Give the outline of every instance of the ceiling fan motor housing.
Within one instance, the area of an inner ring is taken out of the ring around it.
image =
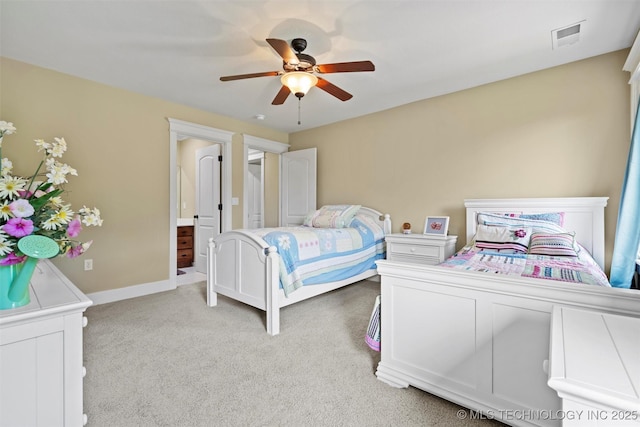
[[[283,65],[285,71],[307,71],[311,72],[316,64],[316,60],[311,56],[306,54],[300,53],[296,54],[299,62],[296,64],[291,64],[284,62]]]
[[[291,45],[294,50],[298,53],[302,52],[306,49],[307,45],[307,41],[305,39],[299,38],[295,38],[291,41]]]

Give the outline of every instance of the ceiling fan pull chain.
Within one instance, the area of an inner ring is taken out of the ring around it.
[[[301,102],[301,97],[299,97],[298,100],[298,125],[302,124],[301,123],[301,117],[300,119],[301,114],[300,110],[301,110],[300,106]]]

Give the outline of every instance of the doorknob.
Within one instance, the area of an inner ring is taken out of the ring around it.
[[[198,215],[194,215],[193,217],[196,221],[198,219]]]

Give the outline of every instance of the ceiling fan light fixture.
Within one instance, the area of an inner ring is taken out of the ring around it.
[[[301,98],[309,91],[311,87],[315,86],[319,79],[314,75],[308,72],[300,71],[293,71],[284,74],[281,78],[282,84],[288,88],[296,97]]]

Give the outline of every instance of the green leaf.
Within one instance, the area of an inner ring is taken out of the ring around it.
[[[53,191],[46,194],[35,199],[32,199],[29,201],[35,211],[39,211],[50,199],[59,195],[63,193],[63,189],[57,189]]]

